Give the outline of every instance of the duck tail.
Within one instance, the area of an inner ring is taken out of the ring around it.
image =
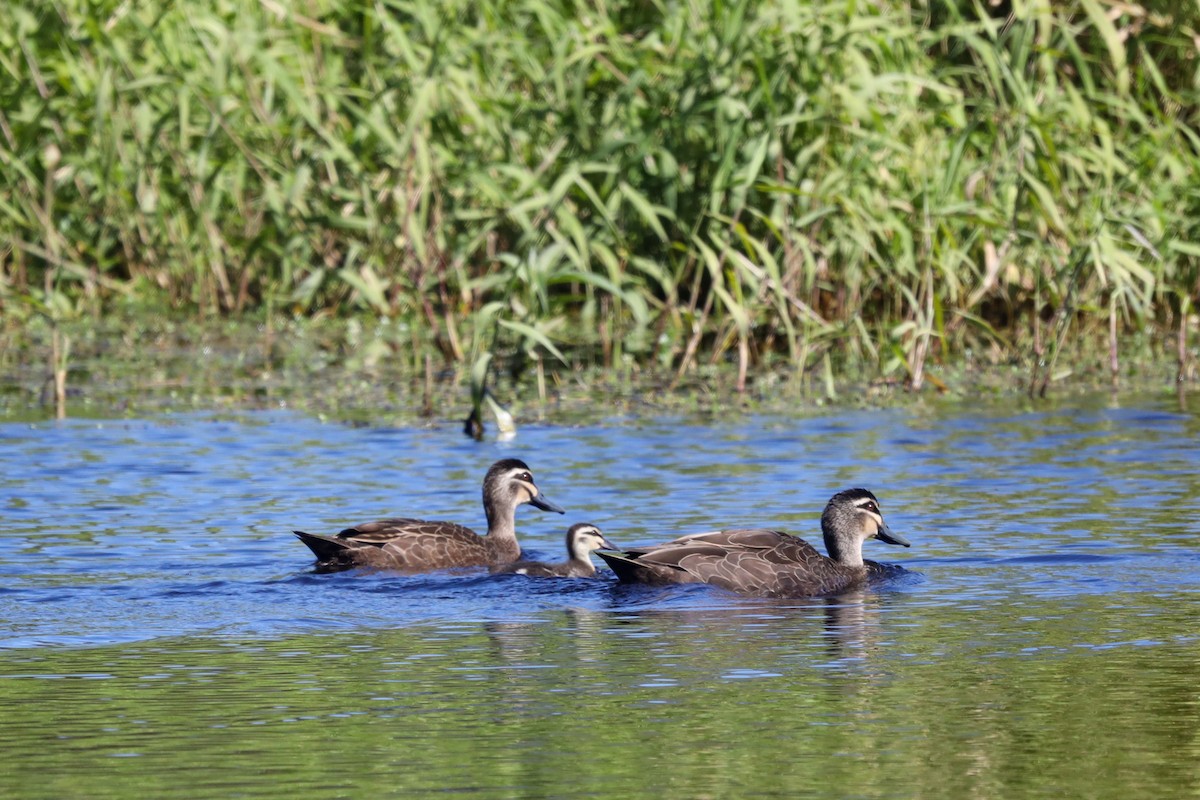
[[[311,534],[301,531],[292,531],[311,551],[319,562],[333,562],[339,560],[340,555],[353,547],[347,541],[327,536]]]
[[[653,583],[655,576],[654,572],[634,559],[622,553],[597,551],[596,555],[600,556],[613,571],[621,582],[632,583]]]

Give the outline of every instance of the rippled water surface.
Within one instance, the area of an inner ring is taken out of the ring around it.
[[[1105,398],[1066,406],[841,411],[807,418],[606,420],[584,427],[525,426],[511,442],[470,442],[452,425],[426,430],[354,427],[281,413],[0,425],[0,753],[0,797],[355,797],[463,793],[478,797],[1196,797],[1200,781],[1200,415],[1154,397],[1124,408]],[[569,510],[565,518],[522,507],[517,526],[527,552],[559,561],[566,524],[590,520],[623,546],[731,524],[782,527],[816,541],[820,509],[833,491],[861,484],[876,491],[892,528],[913,542],[910,551],[869,541],[867,556],[904,565],[920,575],[840,598],[778,601],[743,598],[705,587],[620,587],[608,578],[570,581],[465,574],[317,574],[292,528],[326,532],[384,515],[420,515],[484,527],[478,486],[489,463],[506,455],[527,460],[546,496]]]

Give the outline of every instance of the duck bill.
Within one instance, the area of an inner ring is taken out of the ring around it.
[[[606,538],[602,538],[602,545],[601,549],[612,551],[620,552],[621,548],[612,543],[611,541]]]
[[[545,497],[540,491],[529,501],[532,506],[545,511],[552,511],[561,514],[565,514],[565,510]]]
[[[893,532],[886,523],[883,523],[877,533],[875,538],[889,544],[907,547],[911,546],[910,542],[904,537]]]

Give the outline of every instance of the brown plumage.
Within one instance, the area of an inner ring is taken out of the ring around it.
[[[564,513],[562,509],[544,497],[536,485],[528,466],[518,459],[504,459],[491,466],[483,482],[483,503],[488,523],[487,533],[482,536],[457,523],[406,518],[394,518],[365,523],[343,530],[335,536],[316,535],[298,531],[293,531],[315,554],[319,568],[329,571],[362,566],[412,571],[509,563],[519,559],[520,548],[515,531],[515,511],[520,504],[528,503],[540,509]]]
[[[784,532],[764,529],[731,529],[682,537],[664,544],[632,549],[621,554],[599,553],[622,581],[655,584],[704,582],[744,594],[772,597],[803,597],[835,594],[903,569],[862,560],[862,543],[869,538],[908,547],[910,542],[890,530],[882,518],[876,497],[866,489],[852,489],[837,493],[826,506],[821,521],[828,558],[805,541]]]
[[[508,564],[494,566],[490,569],[494,573],[513,573],[536,577],[559,577],[576,578],[591,577],[595,575],[596,569],[589,556],[592,552],[601,549],[617,550],[620,549],[606,539],[598,527],[588,523],[578,523],[570,527],[566,535],[566,545],[568,560],[560,563],[554,563],[531,561],[519,561]]]

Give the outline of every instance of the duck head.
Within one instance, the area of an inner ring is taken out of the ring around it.
[[[564,510],[544,496],[535,483],[530,468],[520,459],[503,459],[492,465],[485,478],[483,486],[483,500],[485,509],[506,507],[511,508],[527,503],[542,510],[564,514]]]
[[[907,547],[911,544],[906,538],[892,531],[884,520],[876,497],[867,489],[855,488],[836,493],[829,501],[822,515],[822,530],[826,547],[830,558],[846,566],[862,566],[862,543],[868,539],[875,538],[887,543]]]
[[[566,544],[569,557],[573,560],[587,561],[591,552],[601,549],[619,551],[618,547],[606,539],[599,528],[589,523],[578,523],[570,527],[566,535]]]

